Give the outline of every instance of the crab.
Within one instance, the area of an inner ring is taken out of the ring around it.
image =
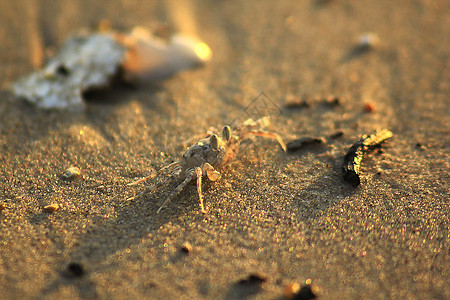
[[[241,141],[249,135],[266,137],[276,139],[284,151],[286,151],[286,147],[281,137],[278,134],[271,132],[254,129],[261,125],[265,126],[268,122],[268,118],[263,118],[256,121],[249,119],[240,126],[232,130],[230,126],[224,126],[220,134],[210,134],[196,143],[189,147],[179,160],[164,167],[157,172],[134,182],[128,184],[129,186],[141,183],[157,176],[157,175],[170,168],[176,166],[174,174],[179,177],[182,181],[177,187],[164,201],[157,211],[157,213],[185,188],[186,185],[196,178],[197,188],[200,204],[201,212],[206,213],[203,201],[202,186],[202,177],[205,176],[211,181],[216,181],[221,178],[221,174],[218,170],[223,166],[229,163],[236,157]],[[147,193],[155,189],[153,187],[148,189],[128,199],[130,200]]]

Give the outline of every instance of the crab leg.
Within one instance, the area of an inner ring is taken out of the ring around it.
[[[168,168],[173,166],[174,165],[178,164],[178,161],[176,161],[160,169],[158,172],[150,174],[150,175],[133,182],[126,184],[129,186],[137,185],[138,184],[146,181],[155,177],[163,171]]]
[[[194,170],[190,170],[185,179],[182,183],[178,185],[178,186],[166,199],[162,204],[157,211],[158,214],[162,208],[173,198],[191,181],[194,177]]]
[[[277,140],[280,145],[285,152],[286,152],[286,146],[282,139],[278,134],[270,132],[265,131],[253,130],[248,130],[250,131],[246,131],[239,135],[239,138],[242,139],[245,135],[250,134],[257,136],[266,137],[272,138]]]
[[[199,197],[200,205],[202,213],[206,213],[206,211],[204,208],[202,190],[202,177],[203,173],[201,168],[199,167],[196,168],[197,180],[197,189]]]
[[[136,199],[137,198],[141,196],[154,190],[159,188],[165,184],[172,181],[175,177],[173,174],[168,180],[158,183],[156,186],[152,186],[141,192],[132,197],[126,199],[127,201]]]

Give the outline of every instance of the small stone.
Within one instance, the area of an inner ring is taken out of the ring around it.
[[[329,96],[325,99],[324,103],[330,106],[337,106],[341,104],[341,100],[340,97],[336,96]]]
[[[424,150],[425,149],[425,145],[421,144],[423,143],[418,142],[415,144],[415,148],[419,150]]]
[[[7,204],[3,203],[1,204],[0,205],[0,211],[5,210],[6,209],[6,205]]]
[[[298,292],[299,292],[301,287],[299,283],[295,282],[287,285],[284,290],[284,295],[286,299],[294,299],[294,298]]]
[[[71,167],[67,169],[66,169],[64,173],[61,176],[62,179],[65,180],[71,180],[76,178],[80,176],[81,174],[80,169],[76,167]]]
[[[358,46],[360,50],[367,50],[371,49],[375,47],[379,44],[380,40],[380,38],[374,33],[363,33],[358,39]]]
[[[189,253],[192,252],[193,247],[192,246],[189,242],[184,242],[182,246],[181,247],[181,251],[185,253]]]
[[[306,300],[313,299],[317,298],[317,297],[312,288],[310,284],[307,284],[301,287],[299,283],[291,283],[285,287],[284,294],[284,295],[286,299],[295,300]]]
[[[80,277],[84,275],[85,273],[85,271],[83,265],[79,263],[73,262],[71,263],[69,263],[67,267],[67,272],[68,270],[69,274],[75,277]]]
[[[48,205],[43,208],[44,212],[51,213],[55,212],[59,209],[59,205],[57,204],[51,204],[49,205]]]
[[[364,111],[368,113],[376,111],[375,110],[375,105],[372,103],[366,103],[363,108]]]

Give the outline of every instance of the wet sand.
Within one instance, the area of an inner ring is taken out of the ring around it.
[[[174,1],[142,5],[141,1],[1,1],[0,6],[0,79],[3,87],[0,93],[0,240],[0,294],[7,299],[148,298],[162,299],[193,298],[218,299],[282,298],[284,287],[291,282],[305,283],[309,278],[316,295],[322,299],[351,298],[450,299],[449,216],[449,51],[450,22],[448,1],[301,1],[295,5],[293,1],[200,1],[181,7]],[[109,90],[90,94],[85,112],[42,111],[15,97],[7,88],[11,82],[40,66],[46,54],[57,49],[68,36],[84,28],[95,29],[101,20],[109,20],[112,28],[126,30],[140,24],[158,32],[174,30],[197,35],[212,47],[213,59],[204,68],[183,72],[162,82],[135,87],[117,84]],[[189,185],[159,215],[155,212],[179,182],[169,183],[141,198],[126,200],[155,181],[131,187],[126,185],[178,159],[185,149],[184,141],[235,120],[258,115],[258,109],[244,109],[262,90],[280,109],[272,118],[270,130],[278,133],[287,141],[306,136],[326,138],[326,143],[285,154],[272,139],[256,138],[244,143],[236,159],[221,170],[222,178],[214,183],[204,179],[204,197],[208,214],[201,214],[195,184]],[[341,168],[344,154],[360,136],[382,128],[390,129],[394,136],[362,160],[361,183],[356,189],[342,179]],[[357,38],[365,32],[375,32],[381,41],[367,52],[356,48]],[[79,168],[82,176],[69,182],[60,177],[71,165]],[[306,100],[310,104],[300,109],[285,108],[286,102]],[[241,282],[251,274],[258,274],[265,282]],[[338,106],[321,101],[330,95],[340,97]],[[45,205],[58,204],[60,209],[52,213],[44,212]],[[193,246],[188,254],[180,250],[186,241]],[[366,103],[373,104],[373,112],[363,110]],[[340,131],[341,137],[327,138]]]

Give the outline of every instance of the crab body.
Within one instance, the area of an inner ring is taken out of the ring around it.
[[[284,150],[287,148],[282,140],[277,134],[265,131],[253,130],[256,125],[261,123],[261,119],[255,122],[251,120],[247,120],[241,127],[236,128],[233,135],[230,126],[223,126],[220,138],[216,133],[200,140],[187,149],[180,159],[180,160],[160,170],[160,171],[177,164],[177,173],[180,180],[183,180],[171,194],[166,199],[157,212],[157,213],[172,199],[190,182],[197,177],[197,188],[202,212],[206,213],[203,203],[202,186],[202,177],[207,176],[209,180],[215,181],[221,178],[221,174],[216,170],[232,161],[236,156],[239,149],[240,143],[245,136],[250,134],[258,136],[270,137],[276,139]],[[151,174],[150,176],[132,183],[129,185],[133,185],[157,176]],[[151,188],[139,194],[143,194],[151,190]]]
[[[178,163],[181,168],[180,176],[184,177],[194,169],[199,167],[203,169],[204,165],[207,164],[215,168],[219,167],[226,164],[234,159],[238,151],[240,143],[240,139],[236,136],[231,136],[231,127],[225,126],[222,131],[222,137],[218,137],[217,135],[212,135],[199,141],[187,149],[180,159]]]

